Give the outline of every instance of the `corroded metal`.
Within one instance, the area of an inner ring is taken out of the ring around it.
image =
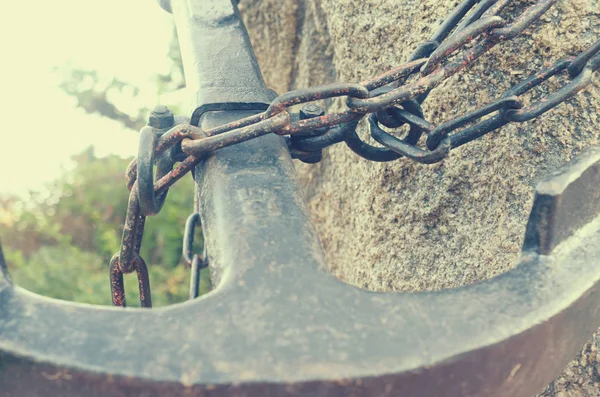
[[[519,122],[527,121],[540,115],[557,106],[587,87],[591,84],[593,75],[600,67],[600,54],[596,54],[592,59],[592,56],[582,68],[579,63],[572,63],[577,59],[573,58],[567,61],[560,61],[552,67],[545,70],[509,90],[505,95],[521,95],[542,83],[551,77],[559,73],[569,69],[571,65],[575,65],[577,69],[581,68],[579,74],[575,75],[568,84],[552,93],[521,109],[506,111],[504,116],[507,120]],[[594,47],[600,49],[599,42],[590,48],[594,49]],[[583,55],[587,55],[584,51]]]
[[[466,44],[472,42],[474,37],[477,37],[493,28],[503,27],[507,22],[502,18],[498,16],[493,16],[476,20],[462,30],[458,31],[447,40],[440,44],[430,56],[425,64],[421,69],[421,72],[424,76],[430,73],[438,67],[438,65],[450,55]]]
[[[574,58],[568,68],[573,81],[561,90],[525,109],[519,98],[506,98],[523,94],[518,85],[496,101],[436,127],[408,108],[412,102],[418,105],[424,101],[431,90],[453,75],[464,69],[497,44],[513,38],[547,11],[557,0],[538,0],[530,5],[509,25],[497,14],[507,5],[507,1],[489,0],[483,1],[463,0],[449,15],[428,41],[417,47],[406,63],[358,84],[336,83],[288,92],[270,101],[268,89],[258,95],[252,88],[264,83],[259,75],[251,87],[240,87],[258,75],[254,60],[227,79],[221,75],[214,84],[210,79],[198,80],[196,74],[190,78],[197,93],[191,124],[197,124],[201,115],[206,112],[220,110],[267,110],[263,112],[219,126],[206,133],[209,138],[200,139],[196,136],[190,136],[181,143],[184,153],[196,156],[187,159],[155,185],[156,194],[165,190],[210,152],[272,132],[288,136],[287,140],[291,155],[307,163],[318,162],[322,156],[302,143],[307,135],[324,135],[317,144],[345,142],[358,155],[372,161],[392,161],[404,156],[422,162],[437,162],[446,157],[448,148],[456,148],[512,122],[524,121],[539,115],[564,101],[590,84],[592,75],[598,68],[597,43]],[[228,19],[214,13],[208,34],[202,30],[203,20],[207,17],[198,13],[199,7],[188,2],[175,14],[183,33],[184,47],[209,51],[205,41],[216,44],[213,33],[230,24],[234,27],[223,34],[228,37],[241,29],[237,14]],[[347,110],[303,119],[291,114],[288,120],[271,120],[291,106],[339,96],[346,97]],[[326,130],[343,124],[348,125],[363,118],[366,113],[374,113],[378,121],[371,130],[371,136],[385,148],[372,146],[361,140],[356,132],[343,128],[346,135],[341,138],[339,131],[325,136]],[[215,77],[215,70],[225,69],[213,66],[209,72],[196,70],[204,61],[195,53],[188,57],[187,70],[193,70],[206,77]],[[379,123],[389,128],[397,128],[407,123],[411,126],[411,133],[407,140],[400,140],[378,126]],[[496,111],[500,113],[457,132],[453,132],[458,128]],[[417,131],[427,133],[427,141],[424,148],[417,147]],[[249,44],[246,36],[228,42]],[[248,50],[239,51],[241,58],[248,59]],[[268,132],[264,128],[272,122],[277,127]],[[220,88],[223,80],[228,80],[227,91]],[[163,2],[162,6],[170,10],[171,2]],[[223,65],[223,57],[217,57],[218,64]],[[133,169],[131,166],[127,173],[130,180]],[[443,139],[445,143],[443,150],[438,148]],[[416,78],[410,83],[405,82],[412,76]],[[526,84],[537,81],[537,76]]]
[[[596,242],[600,237],[600,149],[590,150],[540,184],[528,225],[523,252],[517,266],[502,275],[477,284],[434,292],[412,293],[374,293],[346,285],[327,273],[318,240],[295,180],[293,166],[281,138],[271,135],[221,150],[207,160],[196,173],[198,184],[213,187],[200,194],[200,209],[205,220],[215,290],[189,303],[148,311],[139,309],[117,310],[56,301],[31,294],[0,278],[0,382],[4,396],[46,395],[103,397],[136,395],[155,396],[374,396],[442,396],[531,397],[553,379],[576,354],[600,323],[600,251]],[[204,123],[220,123],[239,114],[207,114]]]
[[[184,153],[195,156],[203,157],[219,149],[236,144],[268,134],[276,133],[280,133],[285,126],[289,125],[290,117],[289,113],[284,111],[251,126],[243,127],[230,131],[215,135],[211,135],[207,130],[207,137],[200,139],[191,139],[187,138],[182,141],[181,146]]]
[[[139,206],[137,180],[133,185],[129,195],[126,219],[124,224],[120,250],[118,254],[118,268],[124,273],[129,273],[133,271],[134,267],[133,263],[135,255],[139,253],[141,246],[145,222],[145,215],[142,214]]]
[[[531,23],[540,17],[559,0],[537,0],[520,14],[510,25],[500,28],[493,29],[490,33],[492,37],[503,41],[512,39],[520,34],[531,25]]]
[[[140,131],[139,148],[137,159],[137,182],[138,202],[142,213],[146,216],[152,216],[158,214],[164,204],[168,192],[166,191],[157,196],[154,192],[154,181],[164,176],[172,169],[174,162],[169,156],[162,156],[157,160],[155,157],[155,148],[158,137],[157,130],[151,126],[146,126]],[[154,169],[155,163],[159,172],[155,176]]]
[[[146,216],[140,208],[139,181],[144,178],[144,194],[153,200],[189,171],[194,172],[196,187],[195,211],[202,217],[213,290],[193,301],[156,310],[102,308],[53,300],[25,291],[11,283],[4,258],[0,251],[0,396],[166,396],[313,397],[362,396],[529,397],[551,382],[600,324],[600,194],[600,148],[590,149],[539,184],[528,224],[521,256],[515,268],[488,281],[453,289],[419,293],[374,293],[345,284],[328,274],[319,240],[304,203],[288,147],[310,163],[330,144],[344,142],[359,155],[380,162],[405,156],[421,162],[439,161],[449,150],[497,128],[522,115],[545,112],[589,83],[589,76],[600,67],[597,43],[555,71],[544,71],[518,86],[499,100],[437,127],[425,121],[420,105],[431,88],[468,65],[502,39],[514,36],[555,2],[538,0],[510,25],[501,29],[495,16],[508,2],[463,0],[429,41],[418,47],[408,63],[361,85],[341,84],[283,94],[277,99],[265,86],[237,11],[230,0],[163,0],[162,5],[174,13],[182,46],[186,77],[194,91],[191,124],[177,125],[150,143],[142,166],[133,161],[126,172],[130,196],[121,252],[109,264],[113,305],[126,306],[122,273],[137,271],[141,306],[151,306],[148,270],[139,253]],[[519,96],[554,75],[567,70],[575,80],[570,86],[524,109]],[[286,107],[324,98],[350,95],[349,110],[330,115],[319,112],[296,119]],[[179,154],[181,162],[157,181],[147,170],[169,149]],[[372,137],[387,148],[367,145],[356,133],[357,122],[368,111]],[[192,260],[191,299],[198,296],[199,269],[204,265],[188,245],[183,252]],[[380,128],[378,118],[389,127],[408,123],[412,129],[403,141]],[[483,37],[454,60],[445,58],[477,37]],[[422,132],[434,137],[426,150],[415,147]],[[220,38],[233,51],[213,51]],[[466,34],[452,33],[455,27],[474,25]],[[425,65],[423,75],[415,82],[403,85]],[[491,117],[455,133],[450,133],[495,112]]]
[[[457,117],[442,124],[432,129],[427,135],[427,146],[429,150],[434,150],[439,144],[444,136],[448,135],[455,130],[492,113],[504,109],[517,109],[523,106],[520,100],[515,96],[506,96],[496,101],[469,112],[464,115]],[[483,124],[479,123],[469,127],[471,131],[479,131],[479,127]],[[472,132],[468,134],[468,137],[481,136],[480,134]]]

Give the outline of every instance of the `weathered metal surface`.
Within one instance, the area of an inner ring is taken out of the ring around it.
[[[338,143],[343,142],[348,134],[348,131],[353,131],[356,129],[358,122],[354,121],[339,125],[329,130],[325,133],[317,136],[303,137],[300,139],[295,139],[293,147],[302,150],[310,152],[320,151],[329,146]]]
[[[268,133],[263,128],[291,106],[334,97],[345,97],[348,108],[338,113],[321,115],[308,118],[290,114],[289,121],[275,123],[276,133],[288,136],[286,141],[292,157],[308,163],[318,162],[322,157],[319,150],[306,150],[304,138],[309,135],[322,135],[326,129],[345,124],[344,128],[318,141],[318,145],[343,141],[358,155],[373,161],[392,161],[404,156],[423,163],[439,162],[448,155],[448,151],[478,138],[511,122],[520,122],[536,117],[563,102],[590,84],[592,75],[600,66],[597,43],[573,58],[570,65],[565,65],[574,81],[525,109],[517,94],[518,88],[536,81],[546,70],[516,86],[496,101],[436,127],[427,121],[421,113],[420,106],[433,88],[473,63],[482,55],[500,42],[512,39],[548,10],[557,0],[537,0],[528,6],[508,26],[505,20],[497,15],[509,2],[505,0],[463,0],[450,13],[428,41],[418,46],[406,63],[359,84],[337,83],[295,90],[281,95],[273,100],[264,113],[228,123],[208,132],[209,139],[186,139],[182,144],[185,153],[195,155],[196,159],[188,159],[171,173],[157,183],[158,189],[155,194],[163,191],[192,167],[206,153]],[[208,111],[229,110],[266,110],[268,94],[253,94],[245,86],[240,88],[240,81],[251,81],[258,68],[246,48],[238,51],[242,59],[251,61],[229,79],[233,82],[226,87],[222,87],[223,75],[216,83],[198,80],[195,72],[191,80],[201,94],[195,97],[192,123],[197,123],[201,114]],[[214,71],[223,67],[223,59],[210,52],[217,48],[217,36],[229,45],[231,32],[244,30],[235,13],[226,18],[213,10],[203,15],[197,13],[200,8],[188,0],[175,15],[188,49],[208,51],[213,59],[208,77],[214,77]],[[361,140],[357,134],[346,127],[364,117],[366,113],[376,114],[376,123],[370,115],[371,136],[385,148],[374,147]],[[378,126],[398,128],[407,122],[413,131],[402,141]],[[194,52],[186,57],[190,60],[187,70],[200,71],[205,58]],[[500,113],[452,134],[456,129],[496,111]],[[418,139],[412,140],[422,132],[428,135],[426,144],[419,148]],[[245,36],[232,42],[250,45]],[[170,1],[161,1],[163,8],[171,10]],[[195,43],[205,40],[214,44],[212,49],[203,44]],[[263,84],[259,78],[251,86]],[[339,131],[344,131],[346,135],[340,140]],[[412,103],[417,105],[418,111],[411,110]],[[212,22],[202,27],[210,17]],[[413,76],[413,82],[406,83]],[[225,132],[225,136],[215,136]]]
[[[165,396],[426,396],[531,396],[561,371],[600,323],[600,251],[596,242],[600,236],[600,149],[591,150],[541,185],[530,217],[525,248],[519,264],[509,272],[475,285],[435,292],[395,294],[373,293],[343,284],[326,272],[317,237],[301,198],[292,163],[280,137],[268,136],[216,152],[195,176],[201,187],[200,201],[216,288],[209,294],[191,302],[155,310],[97,308],[43,298],[13,286],[5,280],[0,282],[0,349],[2,356],[0,379],[2,396]],[[205,115],[204,123],[220,123],[241,114],[219,113]]]
[[[154,183],[156,178],[164,177],[173,167],[174,161],[166,156],[159,157],[158,162],[155,156],[155,148],[158,137],[157,129],[146,125],[140,132],[138,156],[137,157],[137,182],[138,202],[140,207],[140,211],[146,216],[152,216],[158,214],[164,204],[168,191],[166,191],[157,196],[154,192]],[[156,163],[158,172],[155,177],[154,168]]]
[[[520,100],[515,96],[507,96],[463,115],[443,123],[436,127],[428,133],[426,142],[428,149],[433,150],[438,146],[444,136],[448,136],[448,134],[476,120],[486,116],[492,113],[506,108],[513,109],[520,108],[523,106]],[[464,141],[471,137],[484,135],[480,132],[479,126],[486,125],[481,122],[469,127],[467,133],[461,131],[463,137],[465,135]],[[489,132],[485,128],[484,132]]]
[[[134,183],[128,199],[127,215],[123,227],[123,231],[121,245],[119,253],[114,255],[117,259],[117,265],[122,273],[131,273],[134,268],[134,259],[139,253],[141,246],[146,216],[141,213],[138,201],[138,184],[136,180]]]
[[[285,126],[289,124],[290,116],[285,110],[283,112],[251,126],[243,127],[230,131],[200,139],[193,139],[186,138],[181,142],[181,146],[184,153],[199,157],[203,157],[219,149],[236,144],[268,134],[280,133]]]
[[[596,55],[600,53],[600,40],[599,40],[575,58],[571,64],[568,69],[569,76],[573,79],[585,68],[588,62],[595,56],[596,60],[594,64],[591,68],[593,70],[597,70],[600,66],[600,56]]]
[[[424,129],[422,123],[410,123],[410,129],[405,139],[401,140],[385,132],[378,126],[377,113],[373,113],[368,118],[371,135],[380,143],[386,142],[384,149],[370,145],[359,138],[355,131],[349,132],[346,138],[346,143],[348,147],[361,157],[373,161],[391,161],[399,158],[405,156],[414,160],[425,157],[430,158],[434,158],[437,162],[447,155],[448,149],[441,159],[440,156],[441,150],[426,153],[415,146],[419,140]],[[409,100],[401,104],[405,110],[411,114],[411,118],[418,118],[428,124],[423,118],[423,113],[420,104],[415,100]],[[398,127],[404,124],[404,120],[399,122],[393,114],[395,109],[388,109],[387,112],[380,112],[387,115],[395,125],[390,125],[388,121],[388,126]]]
[[[276,94],[271,90],[266,89],[245,28],[237,9],[230,1],[221,1],[174,0],[160,2],[163,7],[173,13],[176,24],[179,43],[181,51],[187,89],[195,94],[191,104],[191,123],[197,126],[200,115],[207,111],[220,110],[265,110]],[[236,73],[227,73],[228,69]],[[206,67],[209,59],[210,67]],[[235,96],[235,101],[230,100]]]
[[[600,46],[600,40],[590,48],[597,52],[595,56],[587,61],[587,63],[573,79],[567,85],[556,91],[519,110],[508,110],[504,116],[507,120],[521,122],[530,120],[544,113],[562,103],[567,99],[573,96],[591,84],[592,76],[600,67]],[[567,61],[559,61],[554,66],[543,71],[509,90],[505,95],[521,95],[542,83],[551,77],[565,70],[569,70],[573,61],[577,61],[574,65],[577,70],[580,66],[580,58],[573,58]],[[583,57],[591,54],[584,52]]]
[[[271,134],[212,152],[204,162],[193,154],[153,186],[157,196],[194,166],[200,217],[203,221],[214,291],[190,302],[154,310],[110,308],[63,302],[38,296],[11,284],[0,254],[0,397],[79,396],[97,397],[128,396],[304,396],[308,397],[359,396],[530,397],[555,377],[600,324],[600,194],[600,149],[592,149],[539,185],[528,226],[520,264],[505,274],[477,284],[435,292],[393,294],[369,292],[342,283],[327,273],[319,241],[306,209],[284,138]],[[264,120],[255,110],[236,109],[239,90],[203,90],[203,95],[195,97],[194,109],[199,127],[176,127],[157,140],[157,153],[170,142],[207,135],[208,139]],[[194,36],[204,28],[213,35],[215,26],[244,35],[238,42],[252,67],[241,66],[254,93],[243,99],[259,104],[274,97],[264,85],[235,9],[226,0],[173,0],[173,12],[194,25]],[[113,257],[113,283],[122,290],[121,270],[144,272],[138,253],[144,217],[133,200],[126,270]],[[300,139],[307,149],[321,150],[323,143],[346,140],[355,133],[356,120],[351,119],[322,135]],[[187,58],[186,77],[220,63],[210,57]],[[128,170],[132,198],[137,197],[135,163]],[[297,133],[312,122],[321,127],[319,116],[295,122]],[[229,64],[219,73],[237,73]],[[142,301],[150,298],[142,292],[147,286],[140,282]],[[332,115],[330,120],[357,115]],[[435,46],[427,45],[421,51],[434,51]],[[188,46],[186,51],[210,50]],[[597,68],[596,59],[586,63]]]
[[[349,97],[346,105],[355,112],[364,113],[370,113],[377,112],[387,107],[399,104],[415,97],[425,95],[443,81],[462,70],[500,42],[512,39],[550,8],[558,0],[539,0],[530,6],[514,21],[509,26],[492,28],[496,24],[501,24],[501,20],[494,20],[492,15],[486,15],[486,22],[478,22],[474,29],[470,27],[465,31],[458,31],[448,36],[468,11],[474,7],[477,2],[470,0],[463,0],[446,19],[430,41],[439,43],[444,40],[440,51],[432,47],[430,54],[437,53],[435,61],[431,63],[432,66],[425,65],[418,80],[411,84],[401,86],[380,96],[364,99]],[[465,44],[465,43],[476,41],[474,45],[464,51],[452,61],[435,69],[433,65],[440,65],[447,57]],[[489,29],[481,29],[480,23]],[[410,60],[414,60],[414,53]]]
[[[506,23],[504,19],[498,16],[491,16],[474,21],[463,29],[458,31],[450,37],[451,39],[446,40],[435,49],[421,69],[421,73],[425,75],[429,74],[435,70],[443,60],[466,44],[472,41],[474,37],[477,37],[493,28],[503,27]]]
[[[418,162],[426,164],[430,164],[438,162],[446,158],[451,149],[450,144],[448,139],[444,139],[438,147],[431,151],[420,149],[414,145],[412,145],[404,140],[401,140],[386,132],[381,128],[379,126],[375,114],[372,114],[369,118],[370,133],[374,140],[383,145],[394,152]],[[415,128],[416,123],[412,123],[411,128]]]
[[[150,113],[148,125],[140,130],[139,146],[137,163],[138,200],[141,212],[146,216],[153,216],[159,213],[169,192],[165,190],[160,195],[156,195],[154,191],[154,183],[168,174],[172,169],[175,163],[176,151],[177,147],[173,146],[168,147],[163,144],[159,146],[157,143],[162,136],[171,128],[175,125],[176,119],[169,109],[163,105],[159,105]],[[155,164],[157,169],[156,176],[154,173],[154,168]]]
[[[491,36],[500,40],[509,40],[521,34],[531,23],[542,15],[558,1],[556,0],[538,0],[526,9],[509,25],[505,27],[495,29],[491,31]],[[504,2],[496,12],[500,11],[503,6],[507,4]]]

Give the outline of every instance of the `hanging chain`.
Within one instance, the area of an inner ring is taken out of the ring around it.
[[[600,68],[600,40],[577,56],[567,58],[515,85],[493,102],[439,125],[434,125],[425,120],[421,107],[429,92],[444,81],[472,64],[482,55],[498,44],[515,38],[551,7],[558,0],[537,0],[510,23],[498,15],[511,0],[464,0],[449,15],[428,41],[418,46],[406,63],[359,84],[337,83],[291,91],[276,98],[265,112],[207,130],[183,122],[166,129],[161,126],[148,126],[141,130],[139,154],[126,171],[126,181],[130,194],[120,251],[111,258],[110,269],[112,297],[114,306],[125,306],[123,273],[138,272],[141,307],[151,307],[151,300],[147,266],[139,254],[146,216],[157,214],[165,200],[169,187],[190,171],[210,153],[222,148],[272,133],[284,136],[292,157],[308,163],[320,162],[323,148],[343,142],[355,153],[368,160],[380,162],[392,161],[404,157],[427,164],[441,161],[454,149],[512,122],[523,122],[539,116],[563,102],[591,84],[593,74]],[[188,219],[184,241],[184,257],[193,270],[190,297],[197,296],[198,269],[207,266],[206,253],[202,256],[192,254],[191,248],[195,225],[201,222],[197,211]],[[571,80],[561,88],[526,106],[520,97],[552,77],[565,73]],[[346,110],[338,113],[327,114],[312,102],[336,97],[345,97]],[[371,137],[384,147],[375,147],[361,140],[356,131],[359,121],[366,115]],[[398,128],[406,124],[411,128],[404,139],[397,138],[380,127]],[[290,114],[288,107],[304,104],[299,114]],[[424,148],[417,145],[424,132],[426,136]],[[156,175],[152,172],[155,164],[157,169]]]

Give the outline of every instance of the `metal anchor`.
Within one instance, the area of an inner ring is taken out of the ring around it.
[[[576,354],[600,324],[600,148],[590,149],[539,184],[526,232],[521,258],[513,270],[481,283],[448,290],[417,293],[374,293],[344,284],[327,272],[318,237],[308,214],[287,148],[282,137],[270,135],[217,151],[197,167],[195,177],[214,287],[213,292],[188,302],[154,310],[107,308],[60,301],[30,293],[12,284],[2,266],[0,274],[0,396],[240,396],[328,396],[441,396],[530,397],[550,382]],[[230,0],[173,0],[170,5],[176,18],[188,85],[197,90],[192,109],[198,125],[209,128],[264,110],[274,95],[263,81],[239,15]],[[236,63],[222,55],[236,53]]]

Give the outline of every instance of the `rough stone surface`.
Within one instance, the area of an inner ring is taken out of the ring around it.
[[[328,149],[321,164],[297,166],[312,214],[322,239],[331,272],[346,282],[368,289],[380,291],[416,291],[441,289],[472,283],[495,276],[511,268],[518,258],[536,183],[548,172],[566,162],[587,146],[600,144],[600,86],[597,75],[593,85],[571,100],[534,121],[511,125],[452,152],[448,159],[435,165],[421,165],[405,160],[382,164],[361,160],[342,144]],[[268,85],[279,92],[334,81],[358,82],[403,62],[417,44],[428,39],[433,29],[457,2],[445,0],[243,0],[240,5]],[[600,0],[562,0],[536,24],[513,42],[501,44],[485,55],[472,67],[445,82],[432,93],[423,107],[428,121],[438,123],[499,97],[504,91],[532,73],[567,55],[573,55],[599,38],[600,30]],[[600,396],[600,336],[598,332],[583,348],[581,354],[539,396]],[[515,0],[503,15],[510,19],[532,2]],[[557,79],[539,89],[541,94],[559,86],[563,80]],[[341,109],[339,102],[333,102],[329,110]],[[367,140],[367,133],[362,125],[360,136]]]

